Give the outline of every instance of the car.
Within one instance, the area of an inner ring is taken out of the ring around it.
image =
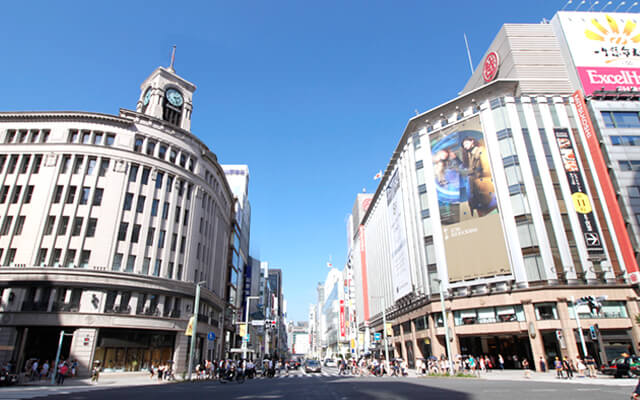
[[[329,367],[333,367],[337,366],[337,364],[335,360],[331,359],[325,359],[324,366]]]
[[[618,357],[612,360],[608,364],[601,367],[601,372],[606,375],[612,375],[616,378],[625,377],[631,377],[636,375],[640,375],[640,357],[635,356],[623,357]]]
[[[320,373],[321,371],[321,365],[319,361],[315,360],[307,360],[304,365],[304,369],[305,373],[312,372],[316,372]]]

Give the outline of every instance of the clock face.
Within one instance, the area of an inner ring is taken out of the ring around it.
[[[144,106],[147,106],[149,104],[151,93],[151,88],[148,88],[144,96],[143,103]]]
[[[183,98],[181,94],[177,90],[173,89],[168,89],[166,92],[166,97],[170,104],[171,104],[176,107],[181,107],[183,103]]]

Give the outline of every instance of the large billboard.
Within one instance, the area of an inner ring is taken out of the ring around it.
[[[387,206],[390,227],[391,259],[391,266],[394,302],[412,292],[413,288],[412,284],[407,243],[407,238],[404,220],[403,200],[402,191],[400,185],[400,171],[396,169],[389,181],[386,188]]]
[[[556,18],[562,30],[580,81],[586,96],[598,90],[640,90],[640,37],[639,16],[635,13],[578,12],[559,12]]]
[[[435,181],[449,277],[450,282],[507,274],[511,272],[497,201],[491,168],[479,117],[477,116],[432,134],[430,138]]]

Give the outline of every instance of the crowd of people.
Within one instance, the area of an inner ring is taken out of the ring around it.
[[[54,366],[47,360],[42,360],[35,358],[27,360],[24,371],[26,380],[33,381],[45,379],[49,379],[53,373]],[[76,359],[65,359],[58,362],[56,373],[56,385],[63,385],[66,378],[69,377],[75,377],[78,372],[78,363]]]

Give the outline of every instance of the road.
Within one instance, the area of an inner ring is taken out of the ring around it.
[[[324,368],[322,373],[306,374],[302,371],[294,371],[287,375],[249,380],[242,384],[210,381],[111,388],[96,386],[83,387],[79,386],[51,387],[22,387],[0,388],[0,399],[23,399],[44,398],[52,400],[136,399],[170,400],[213,397],[222,399],[237,400],[270,399],[314,400],[319,399],[342,400],[368,399],[393,400],[418,399],[441,400],[524,400],[537,399],[588,400],[629,399],[630,387],[558,382],[493,381],[469,378],[361,377],[339,376],[334,368]]]

